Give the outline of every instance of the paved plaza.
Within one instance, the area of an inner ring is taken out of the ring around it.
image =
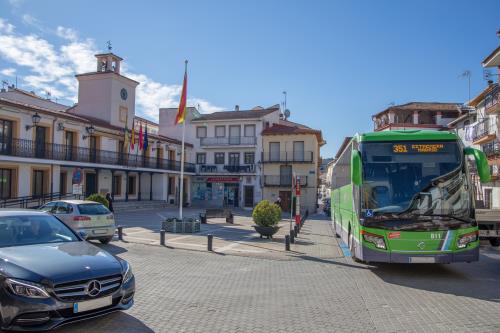
[[[354,263],[349,257],[344,257],[326,219],[314,215],[305,225],[300,237],[319,244],[307,245],[317,249],[306,254],[253,255],[249,253],[210,253],[204,250],[189,250],[148,245],[137,242],[113,242],[104,248],[131,262],[136,276],[137,286],[136,303],[131,310],[94,320],[60,328],[58,332],[276,332],[467,332],[500,332],[500,252],[488,246],[483,247],[480,262],[468,264],[436,265],[366,265]]]

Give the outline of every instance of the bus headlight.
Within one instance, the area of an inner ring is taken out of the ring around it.
[[[466,234],[459,236],[459,238],[457,242],[457,247],[460,248],[464,248],[470,243],[474,242],[478,240],[478,231],[474,231],[474,232]]]
[[[386,246],[385,241],[383,236],[378,235],[370,233],[367,232],[362,230],[361,233],[363,235],[363,239],[367,242],[371,243],[375,245],[375,247],[382,249],[386,249]]]

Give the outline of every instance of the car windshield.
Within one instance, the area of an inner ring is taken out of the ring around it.
[[[411,213],[415,215],[442,214],[456,214],[463,215],[468,211],[469,203],[469,195],[466,184],[466,177],[462,167],[462,156],[457,142],[427,142],[416,141],[395,143],[383,142],[367,142],[360,145],[363,165],[362,206],[366,217],[366,211],[371,211],[370,215],[389,213]]]
[[[80,214],[89,215],[102,215],[109,214],[110,212],[104,205],[96,203],[95,204],[91,203],[89,204],[79,204],[78,207]]]
[[[15,216],[0,216],[0,247],[18,246],[36,244],[51,243],[68,242],[79,241],[77,237],[69,228],[56,218],[52,216],[40,215],[19,215]]]

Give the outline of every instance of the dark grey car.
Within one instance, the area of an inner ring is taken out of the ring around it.
[[[91,318],[119,310],[126,310],[132,306],[135,289],[135,279],[128,263],[85,241],[82,236],[78,235],[62,222],[50,214],[29,210],[0,210],[0,304],[1,328],[7,330],[34,331],[47,330],[67,323]]]

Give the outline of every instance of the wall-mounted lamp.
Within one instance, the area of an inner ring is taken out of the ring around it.
[[[34,127],[37,127],[38,123],[40,122],[41,118],[38,113],[35,113],[32,117],[32,125],[26,125],[26,129],[27,131]]]
[[[152,147],[153,150],[157,150],[161,149],[161,143],[158,139],[155,143],[155,146]]]
[[[91,136],[95,133],[95,129],[92,124],[90,126],[85,128],[88,135],[83,135],[82,138],[84,140]]]
[[[65,128],[63,123],[61,122],[60,121],[57,125],[58,132],[59,131],[63,131]]]

